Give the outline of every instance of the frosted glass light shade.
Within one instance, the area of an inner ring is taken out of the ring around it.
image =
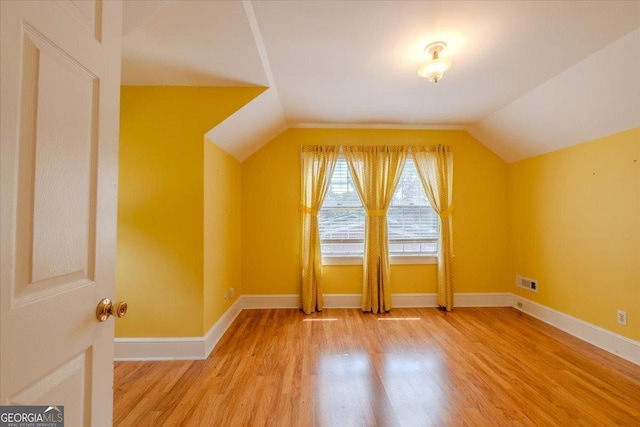
[[[444,72],[449,69],[451,65],[451,61],[447,59],[441,58],[437,58],[423,64],[418,70],[418,74],[420,77],[427,78],[431,82],[437,83],[443,76]]]

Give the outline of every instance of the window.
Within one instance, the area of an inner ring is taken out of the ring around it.
[[[407,158],[405,165],[387,214],[390,256],[433,256],[437,255],[438,239],[438,218],[428,202],[412,158]],[[354,185],[345,159],[341,155],[336,165],[329,188],[319,215],[319,224],[323,257],[356,257],[361,258],[364,252],[364,234],[365,212]]]
[[[321,249],[323,256],[362,256],[364,252],[364,209],[354,184],[345,159],[340,156],[335,167],[329,188],[318,217],[321,240]]]
[[[407,158],[403,171],[389,208],[387,215],[390,255],[437,255],[439,229],[439,223],[437,215],[430,205],[419,177],[412,158]]]

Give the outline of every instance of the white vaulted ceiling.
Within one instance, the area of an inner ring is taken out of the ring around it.
[[[208,133],[210,138],[241,161],[287,127],[306,126],[428,128],[464,128],[499,155],[510,162],[634,127],[640,126],[640,7],[640,1],[433,2],[429,1],[176,1],[125,1],[122,83],[128,85],[266,86],[268,90]],[[454,64],[439,83],[433,84],[417,76],[417,67],[428,58],[423,49],[429,42],[444,40],[449,46],[442,54]]]

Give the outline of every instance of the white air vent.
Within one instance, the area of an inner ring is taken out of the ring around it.
[[[538,282],[537,280],[524,277],[520,276],[516,276],[516,284],[518,287],[526,289],[534,292],[538,292]]]

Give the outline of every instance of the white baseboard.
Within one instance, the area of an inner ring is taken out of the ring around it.
[[[325,294],[323,299],[324,299],[324,309],[337,308],[362,308],[362,299],[361,294]]]
[[[512,294],[508,293],[458,293],[454,295],[455,306],[460,307],[508,307],[512,305]],[[405,294],[392,294],[392,307],[396,308],[431,307],[437,307],[437,294],[433,293],[409,293]],[[362,298],[361,294],[330,294],[324,296],[325,308],[360,308]]]
[[[239,297],[236,301],[210,329],[204,337],[136,338],[115,338],[114,360],[119,361],[139,361],[162,360],[203,360],[207,358],[215,346],[238,315],[243,309],[243,297]]]
[[[213,349],[236,318],[244,308],[244,301],[241,295],[210,329],[204,337],[204,355],[203,359],[205,359],[209,356]]]
[[[204,349],[204,339],[201,337],[183,337],[161,338],[151,338],[141,337],[139,338],[115,338],[114,349],[114,359],[117,361],[139,361],[162,360],[199,360],[203,359]]]
[[[150,338],[115,338],[115,360],[202,360],[207,358],[215,346],[238,315],[244,309],[288,308],[297,309],[301,307],[300,295],[291,294],[284,295],[242,295],[211,328],[204,337]],[[640,343],[522,297],[509,293],[456,293],[454,297],[456,307],[513,307],[589,343],[619,356],[640,366]],[[395,308],[421,307],[436,307],[436,294],[430,293],[421,294],[393,294],[392,303]],[[361,308],[361,294],[329,294],[324,296],[325,308]],[[523,303],[522,308],[517,305],[518,301]]]
[[[459,307],[507,307],[512,306],[513,298],[513,294],[509,293],[456,293],[454,296],[454,306]]]
[[[508,307],[512,305],[512,294],[508,293],[456,293],[454,297],[455,305],[459,307]],[[283,295],[243,295],[245,309],[282,308],[301,308],[300,296],[293,294]],[[392,294],[392,306],[398,308],[423,307],[437,307],[437,295],[433,293],[410,293],[405,294]],[[362,304],[362,294],[324,294],[324,308],[360,308]]]
[[[640,342],[635,341],[592,324],[545,306],[517,295],[512,295],[512,305],[515,309],[519,310],[593,345],[634,363],[640,366]],[[518,302],[522,303],[522,307],[518,306]]]
[[[245,304],[243,308],[248,309],[283,308],[301,308],[301,300],[298,295],[289,294],[285,295],[247,295],[243,296]],[[392,296],[392,305],[399,308],[406,307],[436,307],[436,294],[396,294]],[[362,304],[362,294],[324,294],[324,309],[339,308],[361,308]]]
[[[243,301],[243,308],[248,309],[258,309],[281,308],[299,308],[302,306],[301,297],[295,294],[282,294],[278,295],[244,295],[240,297]]]
[[[399,308],[431,307],[437,307],[437,294],[433,293],[423,293],[419,294],[392,294],[392,307]],[[358,298],[361,298],[361,295],[358,295]]]

